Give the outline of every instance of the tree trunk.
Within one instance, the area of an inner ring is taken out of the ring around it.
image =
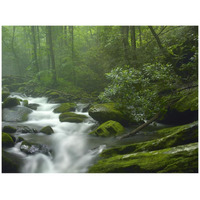
[[[129,32],[129,27],[127,26],[122,26],[121,29],[122,36],[122,40],[124,48],[124,54],[126,62],[126,64],[130,66],[129,51],[129,44],[128,40]]]
[[[40,29],[39,31],[39,26],[37,26],[37,41],[39,50],[38,63],[39,66],[42,66],[41,61],[41,57],[40,59],[41,54],[41,50],[40,41],[40,31],[39,33]]]
[[[159,37],[156,33],[152,26],[149,26],[149,28],[151,31],[151,32],[155,38],[160,49],[164,56],[166,56],[167,52],[162,45],[162,44]]]
[[[130,26],[131,39],[132,53],[132,61],[133,65],[137,68],[137,61],[136,46],[136,39],[135,26]]]
[[[66,47],[67,45],[67,26],[64,26],[64,43]]]
[[[37,54],[37,48],[36,37],[35,30],[35,26],[31,26],[32,37],[33,41],[33,49],[34,61],[34,65],[36,69],[36,72],[39,73],[39,68]],[[40,76],[38,74],[38,80],[40,80]]]
[[[142,35],[141,28],[142,27],[138,26],[139,32],[139,36],[140,44],[140,48],[142,45]]]
[[[13,33],[11,47],[12,45],[12,51],[14,56],[16,60],[18,71],[19,75],[21,76],[23,74],[21,70],[19,58],[17,55],[17,54],[15,50],[14,44],[15,36],[15,26],[13,26]]]
[[[50,44],[49,40],[49,36],[48,27],[46,27],[46,44],[47,58],[47,67],[50,72],[51,67],[50,62],[50,47],[49,42]]]
[[[159,118],[160,114],[161,113],[157,113],[156,115],[145,123],[135,129],[131,132],[120,137],[119,138],[120,140],[134,135],[141,130],[146,127],[154,121]]]
[[[56,76],[56,72],[55,61],[53,47],[52,37],[52,33],[51,26],[49,26],[47,27],[48,31],[49,40],[50,50],[50,54],[52,66],[53,80],[53,85],[56,85],[57,81]]]
[[[71,48],[72,57],[73,69],[73,80],[75,87],[76,85],[76,71],[74,61],[74,27],[72,26],[70,26],[71,32],[71,41],[72,39]]]

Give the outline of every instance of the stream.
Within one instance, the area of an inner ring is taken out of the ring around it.
[[[51,136],[40,132],[36,133],[23,133],[19,131],[13,134],[16,138],[21,137],[30,142],[47,145],[51,151],[48,155],[41,153],[28,155],[22,152],[20,149],[21,142],[16,143],[14,147],[5,150],[21,159],[23,162],[20,172],[23,173],[83,173],[88,171],[88,168],[96,162],[100,153],[106,148],[110,146],[116,146],[118,145],[144,141],[156,138],[153,130],[140,133],[126,140],[119,141],[115,138],[102,138],[88,135],[89,132],[92,131],[97,124],[97,122],[90,117],[87,112],[81,112],[85,104],[78,104],[75,113],[86,115],[89,119],[83,123],[79,123],[59,122],[59,113],[54,113],[53,110],[61,104],[49,103],[47,97],[41,97],[35,98],[13,93],[10,97],[16,97],[24,100],[28,100],[29,104],[34,103],[39,104],[38,108],[29,114],[28,121],[24,122],[2,122],[2,126],[10,125],[17,128],[19,126],[26,126],[38,130],[46,126],[51,126],[54,132]],[[157,128],[151,127],[149,128],[155,130]]]

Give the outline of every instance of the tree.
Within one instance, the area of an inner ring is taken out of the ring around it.
[[[47,30],[49,41],[50,55],[52,66],[53,82],[54,87],[57,83],[56,67],[55,64],[54,52],[53,48],[52,35],[52,28],[51,26],[47,26]]]
[[[38,78],[40,81],[39,68],[39,67],[37,55],[37,50],[36,35],[35,26],[31,26],[32,35],[33,47],[33,62],[36,69],[36,71],[38,74]]]

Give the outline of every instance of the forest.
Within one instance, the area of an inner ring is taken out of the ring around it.
[[[9,173],[163,173],[198,173],[198,26],[2,26],[2,173]]]

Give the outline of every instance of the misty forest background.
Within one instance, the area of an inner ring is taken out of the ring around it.
[[[51,89],[57,90],[83,101],[95,101],[106,102],[113,101],[119,104],[125,112],[133,113],[131,107],[137,105],[134,110],[135,114],[143,113],[146,119],[157,112],[166,110],[166,105],[177,95],[175,91],[185,88],[196,87],[198,83],[198,26],[2,26],[2,67],[3,85],[6,85],[6,79],[4,83],[4,77],[11,77],[13,84],[11,90],[17,91],[31,95],[40,96]]]

